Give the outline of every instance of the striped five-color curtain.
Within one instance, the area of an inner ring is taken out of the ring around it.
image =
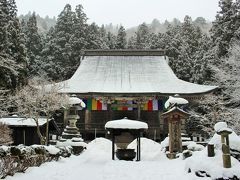
[[[155,100],[150,100],[145,104],[141,107],[141,110],[147,111],[151,111],[164,110],[164,104],[166,100],[162,99],[162,100],[153,99]],[[87,106],[85,107],[89,110],[107,110],[107,104],[105,103],[103,103],[99,100],[97,100],[93,98],[91,99],[83,99],[83,100]],[[112,107],[112,110],[127,110],[131,111],[132,110],[136,110],[137,108],[130,107],[124,106],[120,107]],[[130,104],[134,104],[134,102],[130,100],[124,103]],[[116,105],[117,104],[121,102],[115,101]]]

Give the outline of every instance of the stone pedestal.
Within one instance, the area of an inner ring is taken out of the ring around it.
[[[217,131],[217,134],[221,135],[222,150],[223,166],[225,168],[231,168],[231,157],[230,153],[229,138],[229,134],[233,133],[232,132],[232,130],[228,128],[225,127]]]
[[[65,139],[70,139],[75,138],[73,137],[80,138],[81,136],[81,135],[78,128],[76,126],[77,119],[79,119],[79,116],[77,115],[69,115],[67,116],[69,124],[70,125],[67,125],[62,134],[62,138]]]

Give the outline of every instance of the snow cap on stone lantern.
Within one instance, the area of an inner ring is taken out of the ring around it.
[[[77,95],[71,95],[70,99],[69,97],[69,102],[67,103],[71,106],[75,106],[80,105],[79,109],[80,108],[81,109],[86,107],[86,104],[79,98],[75,96]]]
[[[184,105],[188,104],[188,101],[186,99],[182,98],[177,94],[173,96],[169,96],[169,98],[166,102],[165,104],[165,108],[168,109],[170,107],[182,105]]]
[[[231,129],[227,127],[227,123],[225,122],[219,122],[215,124],[214,129],[217,133],[217,134],[226,136],[232,133],[232,129]]]

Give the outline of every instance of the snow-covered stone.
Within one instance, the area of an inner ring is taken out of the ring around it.
[[[187,149],[191,150],[192,151],[200,151],[204,149],[204,146],[196,143],[197,142],[190,141],[188,145],[187,144]]]
[[[232,157],[231,156],[232,167],[230,168],[225,168],[223,167],[222,152],[219,150],[215,151],[215,156],[213,157],[209,157],[208,158],[206,149],[204,149],[206,150],[193,152],[193,155],[190,157],[186,159],[186,163],[185,168],[187,172],[192,171],[190,172],[194,174],[197,172],[202,173],[202,175],[204,175],[208,174],[211,178],[212,179],[225,178],[233,177],[234,175],[240,178],[240,173],[239,168],[240,170],[240,165],[239,161]]]
[[[58,154],[60,151],[61,150],[56,147],[52,145],[48,145],[50,146],[44,146],[44,147],[47,151],[49,154],[54,155]]]

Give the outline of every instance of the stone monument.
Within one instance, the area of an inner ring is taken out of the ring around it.
[[[181,129],[181,121],[189,116],[189,113],[188,113],[182,109],[182,106],[188,104],[188,101],[184,99],[177,96],[173,97],[170,96],[168,100],[166,101],[165,106],[168,110],[167,112],[163,113],[163,117],[168,120],[169,138],[169,153],[166,155],[171,159],[172,159],[176,157],[176,154],[182,152],[182,148]]]
[[[229,140],[229,136],[232,132],[233,131],[229,128],[228,128],[226,123],[224,122],[218,122],[214,127],[214,128],[217,133],[217,134],[221,136],[222,149],[223,167],[226,168],[231,168],[231,158],[230,151]]]

